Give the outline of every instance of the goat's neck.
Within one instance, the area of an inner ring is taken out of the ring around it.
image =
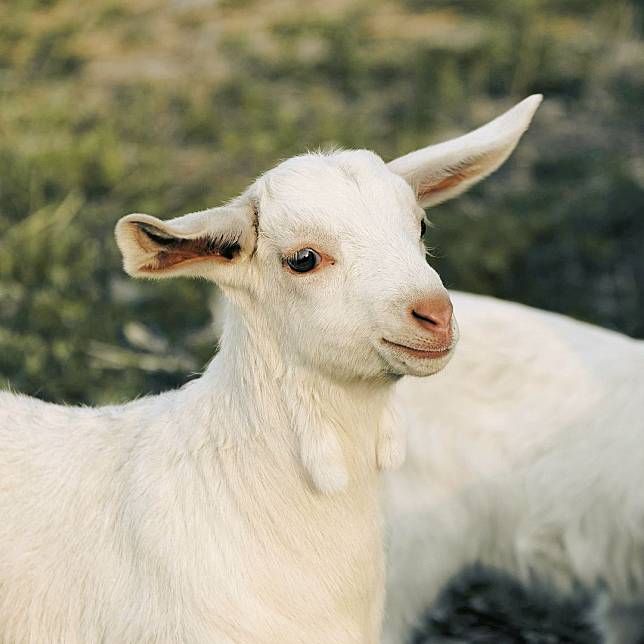
[[[330,614],[342,607],[338,621],[340,632],[365,633],[361,641],[377,642],[384,582],[384,569],[379,488],[374,445],[378,420],[386,401],[386,390],[374,390],[363,382],[343,385],[302,369],[288,368],[269,336],[262,336],[241,318],[230,322],[220,351],[201,379],[190,386],[198,397],[190,401],[192,409],[205,409],[205,432],[193,453],[213,498],[203,506],[207,512],[227,510],[225,529],[212,542],[220,551],[222,542],[229,540],[228,553],[241,553],[238,565],[244,572],[238,579],[252,579],[253,588],[268,588],[267,597],[276,602],[283,614],[304,614],[311,607],[313,619],[325,625]],[[359,641],[334,634],[315,641]]]
[[[388,384],[360,381],[340,382],[304,366],[294,366],[280,351],[278,345],[259,321],[250,322],[233,311],[228,315],[220,351],[200,380],[198,388],[202,395],[213,396],[212,404],[219,408],[216,416],[226,420],[233,433],[218,428],[218,444],[231,444],[257,434],[274,435],[290,443],[314,486],[323,491],[334,492],[344,488],[350,479],[376,469],[376,442],[379,428],[386,414],[390,391]]]

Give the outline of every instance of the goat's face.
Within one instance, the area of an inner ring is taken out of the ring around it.
[[[427,375],[437,372],[448,362],[458,335],[449,297],[436,272],[426,263],[422,233],[425,207],[452,198],[497,168],[511,153],[541,100],[532,96],[482,128],[460,138],[414,152],[386,164],[372,152],[355,151],[305,155],[288,160],[258,179],[241,197],[224,207],[193,213],[165,222],[146,215],[130,215],[118,222],[117,237],[128,273],[139,276],[158,277],[187,274],[211,278],[236,299],[248,320],[288,359],[339,378],[388,378],[406,374]]]
[[[318,370],[323,369],[342,377],[377,377],[408,374],[429,375],[446,364],[456,341],[456,330],[447,293],[435,271],[425,262],[425,247],[421,238],[425,214],[408,182],[390,170],[378,156],[365,150],[324,154],[310,154],[288,160],[259,179],[255,187],[258,221],[253,287],[258,310],[266,317],[284,353]]]

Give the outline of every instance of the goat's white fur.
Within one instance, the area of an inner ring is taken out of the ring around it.
[[[386,475],[385,495],[388,524],[388,591],[384,643],[403,644],[443,585],[464,566],[477,562],[506,570],[527,582],[537,580],[567,592],[576,584],[606,592],[598,618],[607,643],[636,644],[644,631],[644,343],[558,315],[486,297],[451,293],[461,333],[458,351],[446,369],[427,382],[408,377],[398,385],[397,399],[404,409],[409,438],[408,457],[402,469]],[[639,625],[632,623],[639,610]]]
[[[423,202],[451,197],[460,181],[469,184],[493,171],[511,151],[541,100],[532,96],[470,139],[462,138],[386,165],[373,153],[362,151],[311,154],[286,161],[263,176],[232,204],[163,222],[149,215],[130,215],[119,222],[116,233],[128,273],[146,277],[197,275],[218,283],[230,302],[220,351],[201,377],[179,390],[125,404],[94,409],[57,406],[11,393],[0,393],[0,639],[4,642],[130,642],[372,644],[379,638],[384,586],[377,467],[399,464],[405,450],[389,403],[394,381],[404,374],[429,375],[441,369],[450,358],[417,358],[383,344],[382,337],[423,348],[427,332],[410,317],[409,308],[418,298],[445,294],[438,275],[426,264],[419,233]],[[327,265],[307,276],[288,272],[283,258],[308,245],[325,254]]]

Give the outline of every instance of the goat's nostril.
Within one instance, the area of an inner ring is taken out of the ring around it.
[[[425,321],[433,325],[439,325],[439,321],[430,315],[424,315],[418,312],[414,309],[412,309],[412,316],[419,320]]]
[[[417,302],[411,309],[411,315],[419,325],[428,330],[434,332],[442,332],[450,330],[453,308],[450,299],[445,295],[440,296],[434,296]]]

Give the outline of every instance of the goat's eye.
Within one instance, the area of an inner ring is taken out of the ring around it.
[[[421,238],[423,238],[425,234],[426,230],[426,224],[424,220],[421,220],[421,229],[420,227],[421,233]]]
[[[321,259],[320,255],[314,250],[310,248],[305,248],[298,251],[294,254],[286,259],[286,262],[293,271],[300,273],[304,273],[312,270],[320,263]]]

